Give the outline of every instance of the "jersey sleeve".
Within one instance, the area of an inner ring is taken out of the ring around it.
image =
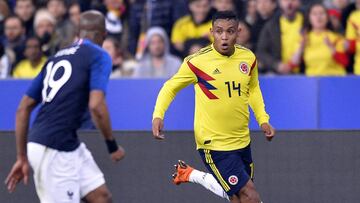
[[[93,90],[100,90],[106,93],[106,90],[109,79],[112,69],[112,62],[111,57],[104,51],[102,51],[98,54],[97,54],[90,68],[90,91]]]
[[[30,86],[26,92],[25,94],[30,97],[37,101],[39,104],[42,100],[42,92],[43,86],[44,74],[45,68],[43,68],[41,72],[33,79]],[[45,65],[46,67],[46,64]]]
[[[158,95],[155,107],[153,114],[153,119],[155,118],[159,118],[163,119],[166,111],[178,92],[182,89],[191,84],[197,83],[197,79],[195,75],[190,69],[188,66],[186,61],[184,61],[176,74],[164,84]]]
[[[269,116],[266,112],[265,109],[265,105],[263,99],[262,94],[259,83],[258,76],[258,72],[257,61],[255,60],[252,65],[250,75],[251,73],[251,77],[249,87],[250,96],[249,97],[249,103],[251,108],[254,112],[257,121],[259,125],[270,122],[269,121]]]

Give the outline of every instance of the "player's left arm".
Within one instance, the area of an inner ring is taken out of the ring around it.
[[[112,133],[112,130],[109,113],[105,97],[106,91],[107,86],[112,68],[111,58],[107,53],[103,52],[97,56],[91,66],[90,75],[90,89],[89,104],[88,104],[91,115],[97,129],[99,129],[105,140],[108,150],[113,161],[119,161],[124,157],[125,153],[124,149],[118,145]]]
[[[272,138],[273,138],[275,134],[275,130],[271,125],[269,122],[269,116],[266,112],[265,110],[265,106],[260,87],[258,77],[258,73],[257,62],[255,59],[251,67],[250,76],[251,77],[249,87],[249,103],[251,108],[254,112],[256,119],[264,133],[266,137],[270,142]]]

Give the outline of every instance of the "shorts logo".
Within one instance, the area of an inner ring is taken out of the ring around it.
[[[239,68],[242,73],[247,74],[249,73],[249,67],[247,63],[243,62],[241,64],[240,62]]]
[[[232,185],[236,185],[238,182],[238,177],[234,175],[232,175],[228,178],[228,182]]]
[[[71,199],[72,201],[74,193],[70,190],[69,191],[68,189],[67,194],[70,200]]]

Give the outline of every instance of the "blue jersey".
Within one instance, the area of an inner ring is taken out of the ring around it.
[[[50,57],[39,74],[33,81],[26,94],[41,104],[38,114],[29,133],[28,142],[35,142],[60,151],[72,151],[76,149],[80,143],[76,132],[81,124],[82,117],[87,110],[89,99],[89,92],[92,90],[100,90],[105,93],[112,67],[111,58],[101,47],[87,40],[80,39],[79,41],[68,47],[57,52],[54,56]]]

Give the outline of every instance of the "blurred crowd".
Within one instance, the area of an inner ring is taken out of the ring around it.
[[[211,27],[211,16],[217,10],[233,10],[238,14],[240,21],[239,27],[241,31],[237,39],[237,43],[253,51],[257,56],[260,74],[266,74],[287,75],[302,74],[309,76],[339,76],[351,74],[360,75],[360,0],[328,0],[320,1],[310,0],[306,1],[296,0],[6,0],[0,0],[0,78],[32,78],[36,76],[49,56],[74,42],[81,12],[91,9],[100,10],[106,17],[107,37],[103,44],[103,48],[110,54],[113,64],[112,78],[169,78],[177,71],[184,57],[195,52],[211,43],[212,39],[209,31]]]

